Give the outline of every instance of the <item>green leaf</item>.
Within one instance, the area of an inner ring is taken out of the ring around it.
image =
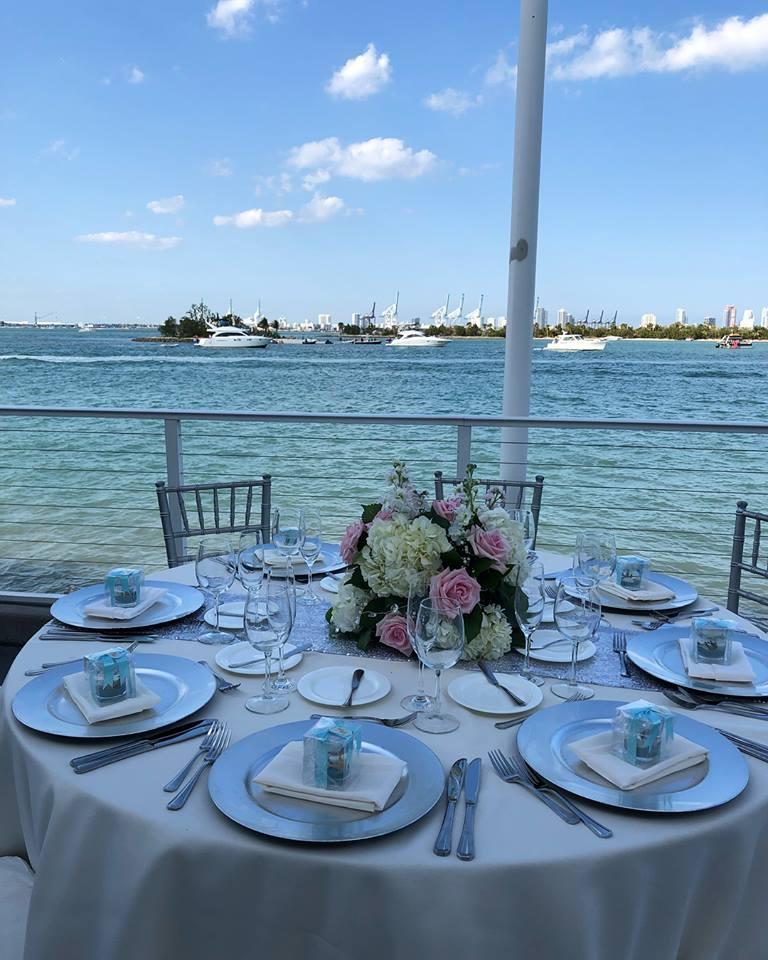
[[[362,520],[365,523],[371,523],[382,508],[382,503],[363,505]]]
[[[491,569],[476,578],[480,584],[482,589],[492,593],[497,591],[502,580],[503,574],[497,570]]]
[[[326,611],[325,613],[325,617],[326,621],[330,624],[332,621],[333,612],[333,608],[329,607]]]
[[[441,554],[441,558],[446,567],[453,569],[457,569],[463,566],[463,562],[459,552],[454,548],[453,548]]]
[[[482,608],[478,603],[469,614],[465,614],[463,618],[464,622],[465,638],[465,643],[468,644],[478,636],[482,625]]]
[[[451,525],[448,520],[438,514],[431,506],[429,510],[425,515],[430,519],[430,521],[441,527],[447,531]]]
[[[476,578],[492,568],[494,564],[493,560],[489,558],[478,558],[471,564],[470,571]]]
[[[363,575],[359,566],[353,566],[351,575],[348,580],[350,584],[361,589],[366,590],[368,589],[368,585]]]

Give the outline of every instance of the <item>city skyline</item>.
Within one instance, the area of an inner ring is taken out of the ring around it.
[[[350,315],[401,297],[401,314],[429,318],[458,277],[473,308],[484,293],[486,316],[505,314],[518,11],[498,0],[471,9],[426,0],[416,8],[399,0],[379,9],[341,0],[172,0],[93,8],[81,0],[64,6],[43,0],[0,13],[0,131],[5,147],[0,163],[0,319],[17,320],[54,314],[62,321],[160,322],[201,297],[223,313],[231,296],[239,313],[253,313],[259,299],[270,316]],[[703,0],[695,7],[650,2],[642,7],[591,0],[574,11],[565,4],[550,4],[537,288],[541,305],[571,303],[577,317],[605,311],[635,324],[649,307],[666,323],[682,301],[691,317],[710,315],[735,292],[757,312],[768,299],[764,278],[765,167],[768,163],[768,130],[760,123],[768,60],[768,14],[764,3]],[[721,221],[740,224],[722,244],[711,244],[712,227]],[[750,158],[711,145],[740,141],[749,130]]]

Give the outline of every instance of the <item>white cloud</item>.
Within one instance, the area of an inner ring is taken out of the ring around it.
[[[293,190],[293,180],[289,173],[283,172],[276,175],[266,176],[260,175],[255,177],[255,190],[257,197],[265,190],[277,196],[281,196]]]
[[[430,171],[436,163],[437,157],[428,150],[415,151],[403,143],[401,139],[376,137],[362,142],[342,146],[336,136],[320,141],[309,142],[292,149],[288,163],[296,169],[314,169],[365,181],[375,181],[389,179],[413,179]]]
[[[144,82],[145,76],[144,72],[136,66],[132,66],[128,72],[127,80],[131,84],[140,84]]]
[[[299,214],[299,223],[316,223],[326,221],[343,212],[346,206],[343,200],[336,196],[325,196],[315,193],[313,197],[301,210]]]
[[[77,236],[77,241],[109,245],[118,245],[150,250],[164,250],[174,248],[182,242],[182,237],[159,237],[153,234],[134,231],[127,231],[123,232],[102,232]]]
[[[391,63],[388,55],[384,53],[379,55],[375,46],[372,42],[363,53],[346,61],[344,65],[334,73],[326,88],[329,94],[346,99],[363,99],[379,92],[391,80]]]
[[[12,207],[16,205],[16,198],[4,198],[0,197],[0,208],[5,207]]]
[[[76,159],[80,153],[80,147],[70,147],[64,139],[58,139],[53,141],[43,150],[43,154],[57,156],[70,161]]]
[[[265,211],[259,207],[231,215],[215,215],[213,221],[216,226],[231,225],[241,229],[247,229],[259,226],[268,227],[276,227],[288,224],[293,218],[293,212],[289,210]]]
[[[499,51],[495,61],[488,69],[485,74],[485,81],[486,85],[491,87],[506,86],[514,87],[516,82],[517,72],[517,65],[510,63],[504,51]]]
[[[668,73],[719,68],[734,73],[768,65],[768,13],[746,20],[736,16],[725,19],[710,29],[699,23],[693,26],[688,34],[680,36],[664,34],[645,27],[629,29],[612,28],[590,35],[586,29],[548,46],[548,62],[551,75],[556,79],[575,80],[634,75],[641,73]]]
[[[183,195],[177,195],[173,197],[151,201],[146,204],[147,209],[156,214],[174,214],[179,212],[185,207],[185,200]]]
[[[458,116],[475,107],[479,106],[482,102],[482,97],[478,95],[472,95],[464,91],[457,90],[453,88],[447,88],[440,92],[431,94],[425,99],[424,103],[429,109],[440,112],[446,112]]]
[[[230,159],[228,158],[213,159],[208,166],[208,172],[210,176],[217,177],[227,177],[232,175],[233,172]]]
[[[313,192],[316,187],[328,182],[331,178],[330,171],[323,169],[319,169],[304,176],[302,183],[303,189],[309,192]]]
[[[265,15],[268,21],[275,22],[278,18],[278,8],[281,0],[217,0],[216,4],[207,14],[208,25],[219,30],[227,37],[234,37],[244,35],[249,32],[257,6],[265,7]]]

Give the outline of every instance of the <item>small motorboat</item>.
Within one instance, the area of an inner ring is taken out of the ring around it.
[[[579,334],[571,334],[565,333],[559,335],[546,345],[544,349],[549,350],[566,352],[587,351],[601,351],[605,349],[606,345],[605,339],[591,338],[585,338]]]
[[[740,335],[736,334],[726,334],[715,346],[716,349],[737,349],[751,347],[753,346],[753,341],[749,339],[742,339]]]
[[[419,330],[412,329],[401,331],[398,336],[387,343],[388,347],[443,347],[451,341],[449,339],[435,336],[429,336]]]

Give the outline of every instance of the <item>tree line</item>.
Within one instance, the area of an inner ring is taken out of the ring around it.
[[[213,311],[202,301],[192,304],[183,316],[178,320],[173,316],[169,316],[159,327],[160,334],[164,337],[180,339],[190,339],[209,335],[211,327],[224,326],[232,326],[247,329],[241,317],[233,313],[221,315]],[[267,317],[262,316],[256,326],[266,334],[271,330],[274,337],[278,335],[279,323],[276,319],[270,322]]]

